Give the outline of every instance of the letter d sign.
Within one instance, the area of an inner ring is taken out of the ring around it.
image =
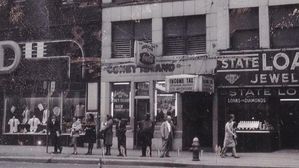
[[[16,69],[20,62],[21,58],[21,50],[19,46],[16,42],[12,41],[0,41],[0,74],[8,74],[12,72]],[[15,55],[14,60],[12,64],[8,66],[4,66],[4,49],[6,49],[7,48],[11,49],[13,50]]]

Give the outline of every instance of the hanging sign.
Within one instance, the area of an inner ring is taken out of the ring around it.
[[[166,91],[169,92],[206,92],[213,93],[214,91],[214,82],[213,78],[200,75],[201,76],[195,75],[181,74],[183,75],[178,75],[166,76]]]
[[[155,54],[156,49],[156,45],[149,43],[141,41],[135,41],[134,45],[134,49],[135,61],[136,65],[140,67],[152,67],[155,65],[156,59],[155,61],[156,54]]]

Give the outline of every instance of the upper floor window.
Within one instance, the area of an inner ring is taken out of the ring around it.
[[[274,6],[269,8],[270,24],[270,38],[271,48],[279,48],[294,47],[298,47],[299,45],[299,5],[287,5],[285,6]]]
[[[136,21],[129,21],[113,22],[112,25],[112,58],[126,58],[133,57],[134,49],[134,42],[135,40],[139,40],[147,42],[151,42],[152,36],[152,31],[151,20],[140,20]]]
[[[206,18],[204,14],[199,16],[178,17],[170,18],[165,18],[163,21],[164,31],[163,35],[164,51],[164,55],[174,55],[195,54],[206,53]]]
[[[237,9],[234,9],[230,10],[230,16],[229,14],[230,24],[230,45],[232,49],[254,49],[259,48],[259,21],[258,8],[241,8]]]

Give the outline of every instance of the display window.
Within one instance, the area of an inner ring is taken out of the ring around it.
[[[46,94],[34,93],[21,96],[19,95],[6,95],[4,103],[4,111],[3,124],[2,131],[6,134],[47,134],[47,123],[50,117],[55,116],[59,120],[61,127],[63,133],[70,133],[71,126],[73,117],[80,118],[84,121],[86,117],[85,110],[85,90],[80,91],[56,92],[51,92],[51,94]]]
[[[119,118],[128,119],[129,121],[130,117],[130,83],[112,83],[111,98],[112,98],[111,105],[112,116],[116,118]]]
[[[159,82],[156,82],[155,89],[155,116],[156,122],[163,122],[166,115],[170,115],[175,120],[177,116],[177,94],[175,93],[167,93],[166,91],[165,82],[163,81]]]

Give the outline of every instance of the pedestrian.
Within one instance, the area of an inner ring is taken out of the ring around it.
[[[54,154],[61,153],[62,151],[62,147],[60,143],[60,141],[61,131],[59,121],[55,118],[57,117],[53,116],[51,118],[51,122],[48,122],[48,128],[50,132],[50,135],[52,143],[54,147],[54,152],[53,152]]]
[[[160,156],[161,158],[166,157],[170,157],[169,155],[169,151],[171,148],[172,141],[173,137],[174,126],[172,122],[171,116],[167,115],[166,118],[166,120],[162,123],[160,128],[162,140],[162,143],[161,156]]]
[[[145,119],[140,122],[139,127],[139,133],[140,141],[142,149],[142,153],[141,157],[145,157],[146,156],[146,152],[147,146],[149,149],[149,155],[152,156],[152,141],[154,129],[154,124],[152,120],[150,118],[150,114],[148,113],[145,114]]]
[[[113,137],[113,120],[111,115],[106,115],[107,119],[103,126],[102,130],[100,131],[103,132],[104,132],[104,145],[106,149],[105,155],[111,155],[111,149]]]
[[[88,116],[86,120],[85,137],[85,142],[88,143],[88,150],[86,154],[87,155],[92,155],[92,152],[94,144],[96,141],[96,131],[95,126],[94,115],[90,113],[86,116]]]
[[[117,120],[116,129],[116,133],[118,144],[118,149],[119,153],[118,156],[127,156],[126,141],[126,124],[127,124],[125,119],[121,119],[121,118],[120,116]]]
[[[72,143],[73,147],[73,153],[71,153],[76,155],[78,154],[77,149],[77,140],[80,135],[80,133],[82,130],[82,126],[80,118],[73,117],[73,122],[71,130]]]
[[[235,158],[239,158],[239,157],[236,152],[236,140],[237,136],[234,127],[234,121],[235,117],[234,114],[230,114],[229,117],[229,121],[226,123],[225,128],[225,135],[224,139],[223,148],[221,152],[221,156],[223,159],[226,155],[226,152],[228,148],[232,148],[232,156]]]

